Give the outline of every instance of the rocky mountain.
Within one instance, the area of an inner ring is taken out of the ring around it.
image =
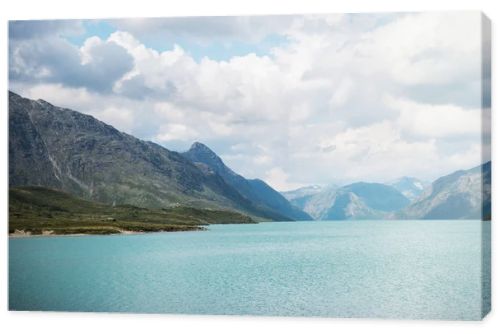
[[[166,149],[154,143],[137,139],[114,128],[90,116],[75,111],[54,106],[46,101],[27,99],[9,91],[9,186],[43,186],[66,191],[81,198],[112,204],[128,204],[150,208],[169,207],[181,205],[203,208],[223,208],[232,209],[265,219],[282,220],[289,218],[254,203],[229,184],[217,173],[206,173],[183,155]]]
[[[419,197],[423,193],[424,189],[429,184],[416,178],[410,177],[403,177],[396,180],[392,181],[386,184],[391,186],[403,194],[407,198],[412,201]]]
[[[490,219],[491,215],[491,161],[480,166],[467,170],[461,170],[442,177],[433,182],[417,200],[397,215],[401,218],[414,219]]]
[[[195,142],[188,151],[182,154],[195,164],[207,175],[219,175],[226,183],[234,188],[244,197],[256,205],[259,209],[296,220],[311,220],[310,216],[298,208],[292,205],[286,198],[263,181],[258,179],[249,180],[238,174],[225,165],[221,158],[207,146],[199,142]]]
[[[321,219],[333,204],[335,199],[336,193],[339,188],[337,185],[330,185],[325,187],[319,192],[315,194],[307,196],[304,198],[298,199],[291,201],[291,202],[296,204],[306,212],[310,214],[313,218],[317,219]]]
[[[339,188],[335,193],[332,206],[322,215],[321,219],[333,220],[342,219],[377,219],[387,217],[391,212],[399,210],[408,205],[410,201],[394,188],[380,183],[374,183],[358,182]]]
[[[303,208],[307,202],[312,196],[321,192],[323,187],[317,185],[308,186],[299,188],[294,190],[282,192],[280,193],[292,204],[299,208]]]
[[[316,194],[311,195],[307,195],[305,199],[301,198],[304,202],[295,202],[292,199],[292,203],[302,204],[301,208],[315,219],[322,220],[368,219],[380,219],[388,217],[393,212],[403,208],[411,202],[398,191],[390,186],[378,183],[373,183],[359,182],[341,187],[333,186],[326,187]]]
[[[122,132],[92,117],[72,110],[56,107],[43,100],[34,101],[9,92],[9,187],[41,186],[65,191],[80,198],[116,205],[127,204],[149,208],[162,208],[185,206],[212,209],[228,209],[238,211],[259,219],[271,220],[344,219],[379,219],[391,218],[414,219],[472,219],[487,218],[491,216],[491,162],[469,170],[456,172],[438,179],[422,191],[423,183],[413,178],[403,178],[389,185],[360,182],[341,187],[333,186],[323,188],[313,187],[285,193],[290,201],[261,180],[249,180],[231,170],[212,150],[200,143],[195,143],[189,151],[181,154],[171,151],[151,142],[143,141]],[[410,205],[409,198],[415,198]]]
[[[291,200],[302,198],[308,196],[314,195],[320,192],[323,188],[322,186],[316,185],[311,185],[313,186],[308,186],[299,188],[294,190],[281,192],[281,193],[286,199]]]

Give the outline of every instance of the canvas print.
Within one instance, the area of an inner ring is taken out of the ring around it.
[[[481,12],[400,13],[215,17],[187,17],[9,21],[9,90],[8,94],[9,148],[9,309],[13,311],[54,311],[409,319],[481,320],[490,310],[491,132],[490,22]]]

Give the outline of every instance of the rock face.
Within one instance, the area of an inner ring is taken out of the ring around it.
[[[341,187],[331,186],[325,188],[316,194],[310,195],[305,199],[301,208],[308,213],[314,218],[320,220],[372,219],[380,219],[389,217],[392,212],[399,210],[408,205],[410,201],[394,188],[383,184],[375,183],[358,182]]]
[[[294,190],[282,192],[281,193],[289,202],[299,208],[303,208],[305,204],[312,196],[321,192],[323,187],[317,185],[308,186],[299,188]]]
[[[480,166],[467,170],[461,170],[440,178],[433,182],[419,198],[399,214],[400,218],[419,219],[490,219],[491,215],[491,161]]]
[[[388,183],[391,186],[403,194],[407,198],[412,201],[418,198],[423,192],[425,188],[428,184],[416,178],[410,177],[403,177]]]
[[[335,201],[336,194],[339,187],[335,185],[329,185],[317,193],[301,199],[296,202],[302,204],[301,208],[312,216],[316,219],[323,219],[326,213],[333,205]]]
[[[389,213],[402,209],[411,202],[395,189],[389,186],[377,183],[358,182],[339,188],[335,193],[333,200],[332,206],[322,215],[321,219],[329,219],[333,220],[342,219],[375,219],[386,218]]]
[[[296,207],[290,204],[286,198],[263,181],[258,179],[249,180],[236,173],[226,166],[220,157],[204,144],[195,142],[188,151],[183,153],[184,156],[194,163],[207,175],[218,175],[229,185],[238,191],[242,196],[253,203],[262,210],[271,214],[277,217],[281,216],[285,219],[287,217],[293,220],[311,220],[310,216]]]
[[[143,207],[166,207],[185,205],[203,208],[223,208],[234,209],[260,218],[279,220],[287,218],[264,209],[243,196],[217,173],[206,173],[181,154],[171,151],[151,142],[143,141],[124,133],[90,116],[74,111],[54,106],[42,100],[34,101],[9,92],[9,186],[43,186],[66,191],[82,198],[113,204],[130,204]]]

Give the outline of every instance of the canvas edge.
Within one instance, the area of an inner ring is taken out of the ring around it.
[[[491,20],[482,12],[480,12],[481,24],[481,92],[482,140],[482,161],[491,160],[491,57]],[[483,207],[481,231],[481,319],[483,319],[491,312],[491,220],[492,212],[490,203],[489,214]],[[482,195],[483,201],[486,196],[491,196],[491,178],[489,184],[482,183]],[[485,172],[483,171],[483,181]]]

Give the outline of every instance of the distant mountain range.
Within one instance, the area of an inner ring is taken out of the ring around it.
[[[222,208],[236,210],[264,220],[284,220],[311,219],[308,215],[293,207],[277,192],[260,180],[247,180],[229,170],[216,155],[213,160],[218,160],[219,166],[212,162],[203,167],[196,160],[203,157],[206,147],[196,143],[189,152],[182,154],[168,150],[159,145],[130,136],[88,115],[55,106],[43,100],[34,101],[9,92],[9,183],[10,187],[27,186],[42,186],[66,191],[81,198],[112,204],[127,204],[152,208],[170,207],[179,205],[206,208]],[[248,185],[260,195],[250,196],[248,189],[239,189],[239,183]]]
[[[301,188],[283,193],[291,202],[318,220],[373,219],[489,219],[491,215],[491,161],[479,166],[465,171],[461,170],[440,178],[429,184],[412,177],[404,177],[387,184],[359,182],[341,187],[333,186],[322,188],[317,186],[313,189],[307,188]]]
[[[431,184],[427,184],[415,178],[405,177],[386,184],[361,182],[341,186],[331,185],[327,187],[311,186],[280,193],[260,179],[247,179],[231,170],[216,153],[202,143],[195,142],[187,152],[178,153],[151,142],[141,140],[124,133],[90,116],[71,110],[54,106],[43,100],[29,100],[9,91],[9,187],[38,186],[61,190],[78,197],[112,205],[133,205],[146,208],[168,208],[182,206],[206,209],[227,209],[244,213],[258,220],[288,221],[292,220],[399,219],[472,219],[489,218],[491,214],[491,162],[466,171],[458,171],[438,179]]]
[[[314,218],[320,220],[370,219],[380,219],[388,217],[391,212],[398,211],[406,206],[411,202],[406,197],[394,188],[390,186],[378,183],[373,183],[359,182],[341,187],[331,186],[325,188],[318,192],[291,200],[291,202],[297,205],[301,205],[300,207]]]

